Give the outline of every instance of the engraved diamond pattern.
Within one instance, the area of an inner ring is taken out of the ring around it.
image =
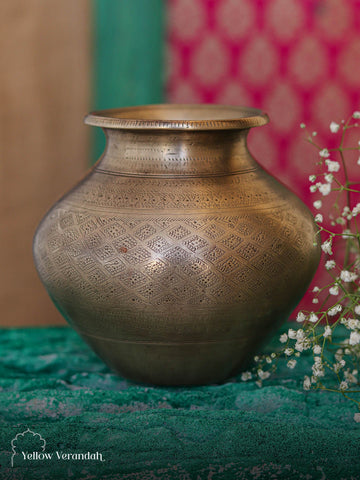
[[[183,226],[181,225],[179,225],[174,228],[171,229],[168,233],[169,236],[174,239],[179,240],[189,235],[191,232]]]
[[[264,296],[286,265],[298,261],[303,240],[296,233],[306,227],[290,213],[285,214],[277,209],[266,216],[266,222],[275,222],[285,217],[293,226],[279,230],[277,239],[268,239],[261,229],[263,218],[259,213],[251,216],[203,215],[197,220],[187,217],[179,219],[179,215],[157,218],[146,216],[141,219],[123,215],[118,217],[89,215],[85,218],[77,214],[69,216],[66,210],[58,210],[49,226],[50,233],[58,231],[55,225],[63,224],[62,237],[54,237],[52,233],[43,248],[43,265],[39,267],[44,272],[56,271],[57,276],[54,284],[59,290],[66,289],[71,278],[73,291],[68,294],[75,297],[76,291],[89,292],[100,301],[106,302],[112,299],[125,303],[130,301],[139,305],[152,304],[164,308],[169,304],[183,304],[196,305],[244,301],[244,287],[249,295],[262,289]],[[249,283],[255,269],[262,273],[255,286]],[[83,241],[79,239],[76,233],[82,226],[85,233]],[[291,238],[293,249],[284,249],[284,244]],[[47,257],[46,252],[51,253],[51,262]],[[94,255],[89,255],[89,248]]]

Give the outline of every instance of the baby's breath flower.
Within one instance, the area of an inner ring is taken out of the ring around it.
[[[330,172],[338,172],[340,168],[340,163],[336,161],[332,161],[328,159],[326,160],[325,161],[326,165],[327,165],[329,173]]]
[[[329,316],[334,316],[341,312],[342,308],[343,307],[339,304],[333,307],[327,312]]]
[[[360,157],[358,157],[357,164],[358,165],[360,165]]]
[[[319,290],[321,289],[317,286],[314,286],[313,290],[311,291],[314,293],[321,291]]]
[[[300,126],[301,129],[305,129],[306,127],[305,123],[301,123]]]
[[[358,380],[357,377],[358,372],[355,368],[354,370],[350,371],[350,369],[346,369],[348,370],[344,371],[344,377],[345,377],[347,382],[354,384],[356,384]]]
[[[309,189],[311,193],[315,193],[317,190],[317,185],[311,185],[309,188]]]
[[[342,358],[340,358],[339,363],[340,367],[342,368],[344,367],[346,363],[344,359]]]
[[[330,156],[329,152],[327,148],[322,149],[319,153],[319,156],[323,158],[328,158]]]
[[[352,116],[353,116],[354,119],[359,119],[360,117],[360,111],[354,111]]]
[[[314,182],[316,181],[316,175],[310,175],[309,177],[309,181],[313,183]]]
[[[284,355],[291,356],[294,352],[295,351],[291,348],[286,348],[284,352],[286,354]]]
[[[261,369],[260,368],[257,372],[260,379],[262,380],[266,379],[270,377],[270,372],[268,371],[264,371]]]
[[[340,125],[333,121],[330,124],[330,129],[331,133],[337,133],[340,127]]]
[[[327,325],[325,328],[323,335],[324,338],[330,337],[332,335],[332,331],[331,327]]]
[[[342,381],[340,384],[340,390],[347,390],[348,388],[348,383],[346,381]]]
[[[346,325],[349,329],[353,330],[355,329],[359,329],[360,327],[360,321],[357,319],[356,319],[351,318],[347,319]]]
[[[316,323],[318,320],[318,316],[313,312],[312,311],[309,317],[309,321],[312,323]]]
[[[304,330],[300,328],[300,330],[299,328],[296,332],[296,339],[303,339],[305,338],[305,334]]]
[[[325,373],[324,368],[322,364],[321,359],[320,357],[316,357],[314,358],[315,362],[312,367],[313,375],[316,377],[323,377]]]
[[[356,345],[360,343],[360,336],[359,332],[355,331],[352,331],[350,335],[349,342],[350,345]]]
[[[328,260],[327,262],[326,260],[325,266],[326,270],[330,270],[334,268],[336,265],[335,261],[333,260]]]
[[[354,414],[354,420],[356,423],[360,423],[360,413],[358,412]]]
[[[325,179],[328,183],[332,183],[334,178],[333,174],[329,173],[327,175],[326,173],[324,177]]]
[[[335,296],[339,294],[339,287],[336,285],[334,286],[330,288],[329,287],[329,291],[330,295],[334,295]]]
[[[312,301],[313,304],[318,304],[319,303],[319,299],[317,298],[313,298]]]
[[[305,321],[306,317],[306,315],[302,312],[298,312],[296,319],[297,322],[301,323]]]
[[[288,337],[291,339],[295,339],[296,337],[296,332],[295,330],[290,328],[288,331]]]
[[[353,208],[352,212],[352,216],[355,217],[360,213],[360,203],[359,203]]]
[[[322,201],[320,200],[318,200],[313,203],[314,208],[319,209],[322,207]]]
[[[321,250],[322,249],[324,253],[331,255],[333,254],[332,249],[332,241],[331,239],[327,239],[321,246]]]
[[[287,364],[288,368],[292,369],[295,368],[297,361],[294,359],[292,359],[288,361]]]
[[[280,342],[282,343],[286,343],[288,339],[288,337],[286,333],[283,333],[280,337]]]
[[[342,359],[344,351],[343,353],[343,348],[342,350],[341,348],[337,350],[335,354],[335,358],[338,362],[339,361]]]
[[[321,354],[321,352],[322,350],[320,345],[314,345],[313,350],[314,354],[318,354],[317,355]]]
[[[252,377],[252,376],[251,372],[247,371],[241,374],[241,380],[244,381],[250,380]]]
[[[346,205],[343,209],[342,215],[345,216],[350,212],[350,208]]]
[[[358,306],[355,306],[354,310],[355,314],[360,315],[360,305],[356,305]]]
[[[349,283],[355,281],[358,277],[358,275],[353,272],[348,271],[346,270],[342,270],[340,276],[341,280],[346,283]]]
[[[310,348],[311,348],[311,343],[309,339],[307,338],[300,338],[302,339],[298,339],[294,347],[297,352],[301,352]],[[296,353],[295,354],[296,356]]]
[[[341,367],[340,363],[334,363],[333,368],[334,368],[334,372],[336,373],[339,373],[341,369]]]

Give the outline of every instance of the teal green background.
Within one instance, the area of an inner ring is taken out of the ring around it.
[[[93,46],[93,110],[145,104],[160,103],[164,102],[164,46],[165,24],[165,4],[163,0],[92,0],[94,25]],[[104,148],[105,140],[101,129],[96,128],[93,135],[92,158],[93,163],[98,159]]]

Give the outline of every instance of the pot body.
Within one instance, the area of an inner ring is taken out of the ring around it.
[[[142,123],[103,124],[108,144],[104,155],[87,176],[49,211],[40,224],[34,237],[34,258],[39,275],[54,303],[67,320],[103,360],[122,375],[134,381],[163,385],[195,385],[220,382],[242,370],[257,348],[270,332],[286,319],[305,293],[319,262],[319,246],[314,245],[316,230],[312,215],[300,200],[259,166],[247,150],[246,139],[249,125],[231,128],[213,126],[200,128],[180,127],[181,121],[166,127],[146,118],[149,107],[138,113],[146,116]],[[87,123],[97,124],[99,117],[91,116]]]

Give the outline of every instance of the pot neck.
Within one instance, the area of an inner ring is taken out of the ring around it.
[[[257,164],[248,151],[246,142],[249,129],[200,131],[158,130],[134,130],[103,128],[107,141],[105,152],[96,166],[97,170],[127,175],[168,176],[208,176],[232,174],[256,168]]]

